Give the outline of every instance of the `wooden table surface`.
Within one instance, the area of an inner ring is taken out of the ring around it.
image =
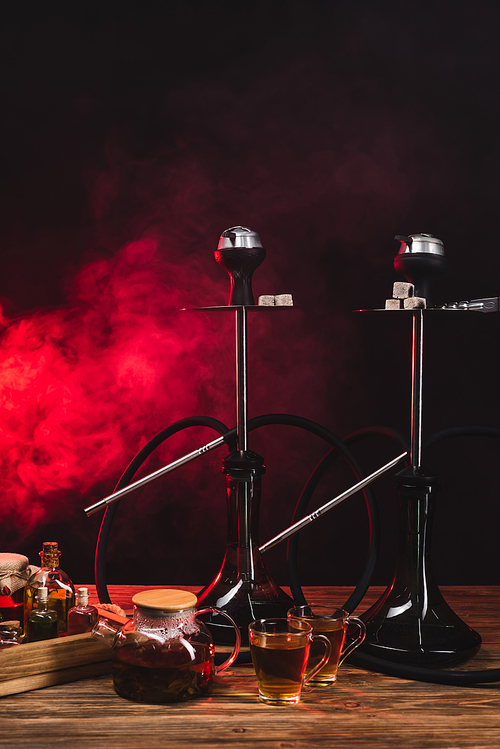
[[[408,749],[415,747],[475,747],[500,747],[500,685],[459,688],[402,680],[343,665],[335,686],[327,688],[304,688],[300,704],[278,708],[259,702],[255,674],[251,665],[241,665],[230,669],[217,677],[206,697],[189,702],[166,705],[147,705],[133,703],[116,696],[110,676],[103,676],[1,698],[0,747],[30,748],[59,747],[106,747],[111,749],[202,746],[206,748],[221,746],[230,749],[257,746],[262,748],[299,749],[317,747],[394,747]],[[445,597],[456,612],[483,636],[483,645],[478,655],[463,668],[474,669],[500,666],[500,586],[494,587],[441,588]],[[306,596],[323,597],[340,606],[347,599],[350,588],[305,588]],[[130,610],[130,596],[146,586],[109,586],[113,601]],[[382,588],[372,588],[365,600],[362,611],[381,594]],[[91,600],[96,601],[94,588],[90,586]]]

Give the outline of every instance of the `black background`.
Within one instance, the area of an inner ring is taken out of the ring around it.
[[[393,235],[428,231],[443,240],[450,269],[432,286],[435,303],[500,295],[497,219],[499,154],[498,33],[500,10],[497,2],[254,2],[3,3],[1,8],[2,86],[2,267],[0,293],[7,318],[14,320],[66,305],[71,281],[79,269],[100,258],[112,259],[127,242],[154,235],[165,258],[180,267],[178,297],[188,305],[226,304],[229,282],[212,258],[221,230],[239,223],[258,231],[269,254],[254,278],[255,294],[291,292],[298,308],[263,320],[250,319],[250,413],[291,412],[319,421],[341,436],[374,423],[409,431],[411,317],[357,315],[356,309],[382,306],[395,281]],[[205,584],[215,575],[223,555],[225,531],[224,486],[218,452],[121,504],[110,543],[109,581],[116,582]],[[424,460],[442,479],[433,542],[436,577],[440,584],[499,584],[497,559],[498,495],[498,441],[463,438],[431,449]],[[500,315],[442,313],[426,315],[424,429],[426,436],[450,426],[476,424],[500,425],[497,356]],[[90,581],[99,517],[86,518],[82,508],[109,492],[137,448],[154,434],[137,420],[137,445],[132,437],[121,467],[91,491],[58,495],[37,526],[24,529],[9,506],[5,509],[0,541],[5,550],[27,553],[34,563],[42,540],[57,539],[63,552],[61,564],[77,581]],[[251,436],[251,447],[266,457],[261,517],[261,542],[287,525],[301,487],[325,449],[319,441],[276,427]],[[353,499],[303,534],[300,556],[303,581],[310,584],[355,584],[366,550],[367,527],[362,498]],[[211,393],[190,401],[199,388],[195,350],[192,381],[186,383],[175,412],[159,414],[158,429],[200,409],[232,425],[234,416],[232,320],[205,321],[213,344],[199,354],[214,384]],[[395,496],[390,477],[377,484],[383,522],[383,550],[374,583],[389,582],[397,547]],[[368,472],[399,453],[398,446],[374,439],[358,452]],[[347,470],[339,467],[327,480],[316,501],[333,497],[352,482]],[[283,547],[269,552],[269,567],[280,583],[286,584]],[[199,432],[188,450],[212,437]]]

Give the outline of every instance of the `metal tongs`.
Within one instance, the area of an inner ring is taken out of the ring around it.
[[[482,298],[469,301],[450,302],[443,305],[438,305],[430,309],[440,310],[438,309],[447,310],[476,311],[485,313],[498,312],[500,309],[500,297],[496,296],[497,297]]]

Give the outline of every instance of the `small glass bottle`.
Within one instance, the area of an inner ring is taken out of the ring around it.
[[[19,621],[4,621],[0,623],[0,650],[9,649],[13,646],[21,644],[21,626]]]
[[[38,589],[37,606],[32,609],[29,615],[27,625],[27,636],[29,642],[33,642],[50,639],[58,637],[58,613],[54,610],[49,608],[48,603],[48,590],[45,586]]]
[[[40,553],[42,561],[42,567],[30,577],[25,589],[25,632],[27,622],[34,605],[34,600],[37,596],[38,590],[42,587],[48,588],[49,607],[57,612],[58,618],[58,636],[67,635],[67,618],[69,610],[75,605],[75,590],[73,584],[68,576],[59,566],[59,554],[57,542],[43,542],[43,549]]]
[[[97,608],[88,604],[88,588],[82,587],[77,590],[77,602],[75,607],[71,608],[68,614],[68,626],[67,631],[68,635],[81,634],[92,630],[98,619],[98,613]]]

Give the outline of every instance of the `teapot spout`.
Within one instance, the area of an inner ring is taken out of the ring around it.
[[[119,617],[124,619],[123,624],[120,623],[101,616],[94,626],[91,632],[91,637],[104,643],[111,648],[115,648],[119,641],[125,637],[122,629],[123,625],[127,620],[125,617]]]

